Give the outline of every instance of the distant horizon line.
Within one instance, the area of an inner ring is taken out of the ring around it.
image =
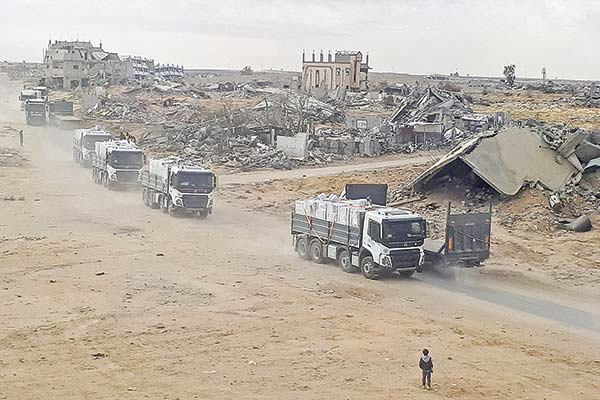
[[[380,74],[403,75],[422,77],[436,75],[450,77],[450,74],[436,72],[424,73],[395,72],[389,71],[379,71],[373,70],[370,74]],[[185,71],[226,71],[231,72],[236,71],[240,71],[240,69],[225,68],[202,68],[198,67],[188,68],[184,66],[183,67]],[[586,78],[547,78],[548,81],[574,81],[589,82],[600,81],[600,79]],[[459,75],[459,78],[491,79],[503,79],[502,76],[469,75]],[[271,68],[269,69],[264,69],[253,71],[256,72],[277,72],[300,73],[302,71],[292,70],[282,68],[278,69]],[[43,65],[43,62],[31,61],[24,60],[20,61],[15,61],[3,60],[0,62],[4,62],[16,64],[23,63]],[[542,77],[521,77],[517,76],[515,80],[542,80]]]

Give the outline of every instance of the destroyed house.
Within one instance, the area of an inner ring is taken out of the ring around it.
[[[415,91],[402,99],[400,105],[387,121],[395,127],[394,129],[397,134],[396,143],[422,143],[440,141],[443,137],[443,132],[460,124],[458,122],[464,117],[472,114],[471,104],[460,94],[428,87],[423,93]]]
[[[115,80],[127,79],[129,71],[120,59],[117,53],[107,52],[101,46],[97,47],[88,42],[78,41],[49,41],[48,46],[44,54],[45,76],[45,85],[61,89],[73,90],[79,88],[84,88],[90,85],[90,79],[109,76]]]
[[[340,90],[346,90],[354,92],[362,91],[368,89],[369,56],[367,55],[363,63],[363,54],[359,51],[337,51],[334,56],[329,52],[326,60],[322,51],[317,61],[314,51],[311,59],[307,60],[303,51],[302,60],[302,89],[309,92],[319,89],[327,91]]]
[[[581,165],[571,157],[565,158],[561,156],[560,152],[550,148],[538,133],[529,129],[511,128],[497,133],[487,133],[464,141],[415,179],[410,185],[417,190],[432,190],[449,182],[464,181],[475,187],[490,187],[498,193],[509,196],[516,195],[524,185],[537,185],[553,191],[560,190],[570,183],[579,181],[581,177]]]

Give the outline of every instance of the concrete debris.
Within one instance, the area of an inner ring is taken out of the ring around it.
[[[590,219],[587,215],[583,215],[567,223],[562,223],[562,227],[567,230],[577,232],[589,232],[592,228],[592,224]]]
[[[414,122],[436,122],[441,123],[445,119],[456,117],[461,117],[466,114],[472,114],[472,109],[471,105],[462,95],[433,88],[427,88],[424,93],[417,91],[412,92],[409,96],[403,98],[398,108],[390,118],[390,122],[394,124],[406,124]]]
[[[0,148],[0,165],[5,167],[9,166],[16,167],[22,166],[26,164],[27,160],[21,153],[18,149],[12,148]]]
[[[511,128],[497,134],[485,134],[466,141],[454,149],[447,155],[413,181],[413,187],[424,189],[451,176],[476,176],[479,180],[488,185],[501,194],[512,196],[518,193],[523,186],[528,183],[534,185],[539,183],[545,188],[552,190],[558,190],[565,187],[573,179],[577,180],[579,172],[575,166],[568,162],[559,163],[556,159],[557,155],[555,151],[544,147],[544,142],[535,132],[527,129]]]

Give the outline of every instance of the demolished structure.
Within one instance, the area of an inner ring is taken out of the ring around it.
[[[473,114],[472,105],[462,94],[429,87],[423,92],[417,88],[408,95],[402,98],[398,108],[389,118],[389,123],[393,125],[396,136],[397,143],[438,143],[449,137],[454,138],[456,134],[465,132],[474,133],[482,132],[492,128],[499,128],[508,123],[509,117],[504,112],[493,116]]]
[[[472,180],[476,177],[480,179],[500,194],[511,196],[517,194],[522,187],[527,184],[535,185],[539,184],[546,189],[554,191],[562,189],[571,182],[578,182],[581,177],[581,170],[566,159],[559,160],[555,151],[547,148],[542,138],[535,132],[528,129],[516,128],[511,128],[499,133],[485,134],[468,140],[455,148],[422,174],[416,178],[412,184],[417,189],[426,189],[432,187],[441,180],[446,180],[450,177],[466,177]]]
[[[594,147],[592,141],[597,139],[594,135],[579,131],[546,126],[537,131],[527,128],[514,127],[495,133],[486,133],[465,141],[413,180],[408,186],[417,192],[427,192],[439,190],[457,190],[473,207],[494,199],[514,197],[527,187],[547,191],[547,207],[557,218],[553,221],[562,224],[570,222],[575,218],[589,214],[600,209],[600,174],[596,167],[600,165],[600,158],[589,158],[600,154],[600,148]],[[397,193],[397,199],[405,199],[414,195],[410,189],[406,188]]]
[[[154,60],[135,56],[128,56],[121,58],[117,53],[105,51],[101,42],[98,47],[87,41],[56,41],[48,41],[48,46],[44,53],[45,75],[43,80],[46,85],[56,89],[74,90],[91,86],[100,83],[123,84],[133,80],[161,79],[168,80],[183,79],[184,71],[182,66],[154,64]]]

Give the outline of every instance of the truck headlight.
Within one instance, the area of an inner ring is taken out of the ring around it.
[[[83,155],[83,159],[85,160],[89,160],[90,158],[89,153],[88,155],[87,153]]]
[[[390,257],[386,255],[381,258],[381,265],[386,268],[391,268],[392,266],[392,262]]]
[[[114,180],[115,181],[117,180],[117,176],[116,173],[111,173],[109,176],[110,180]]]
[[[174,200],[174,204],[177,206],[183,206],[182,198],[178,197],[177,196]]]

